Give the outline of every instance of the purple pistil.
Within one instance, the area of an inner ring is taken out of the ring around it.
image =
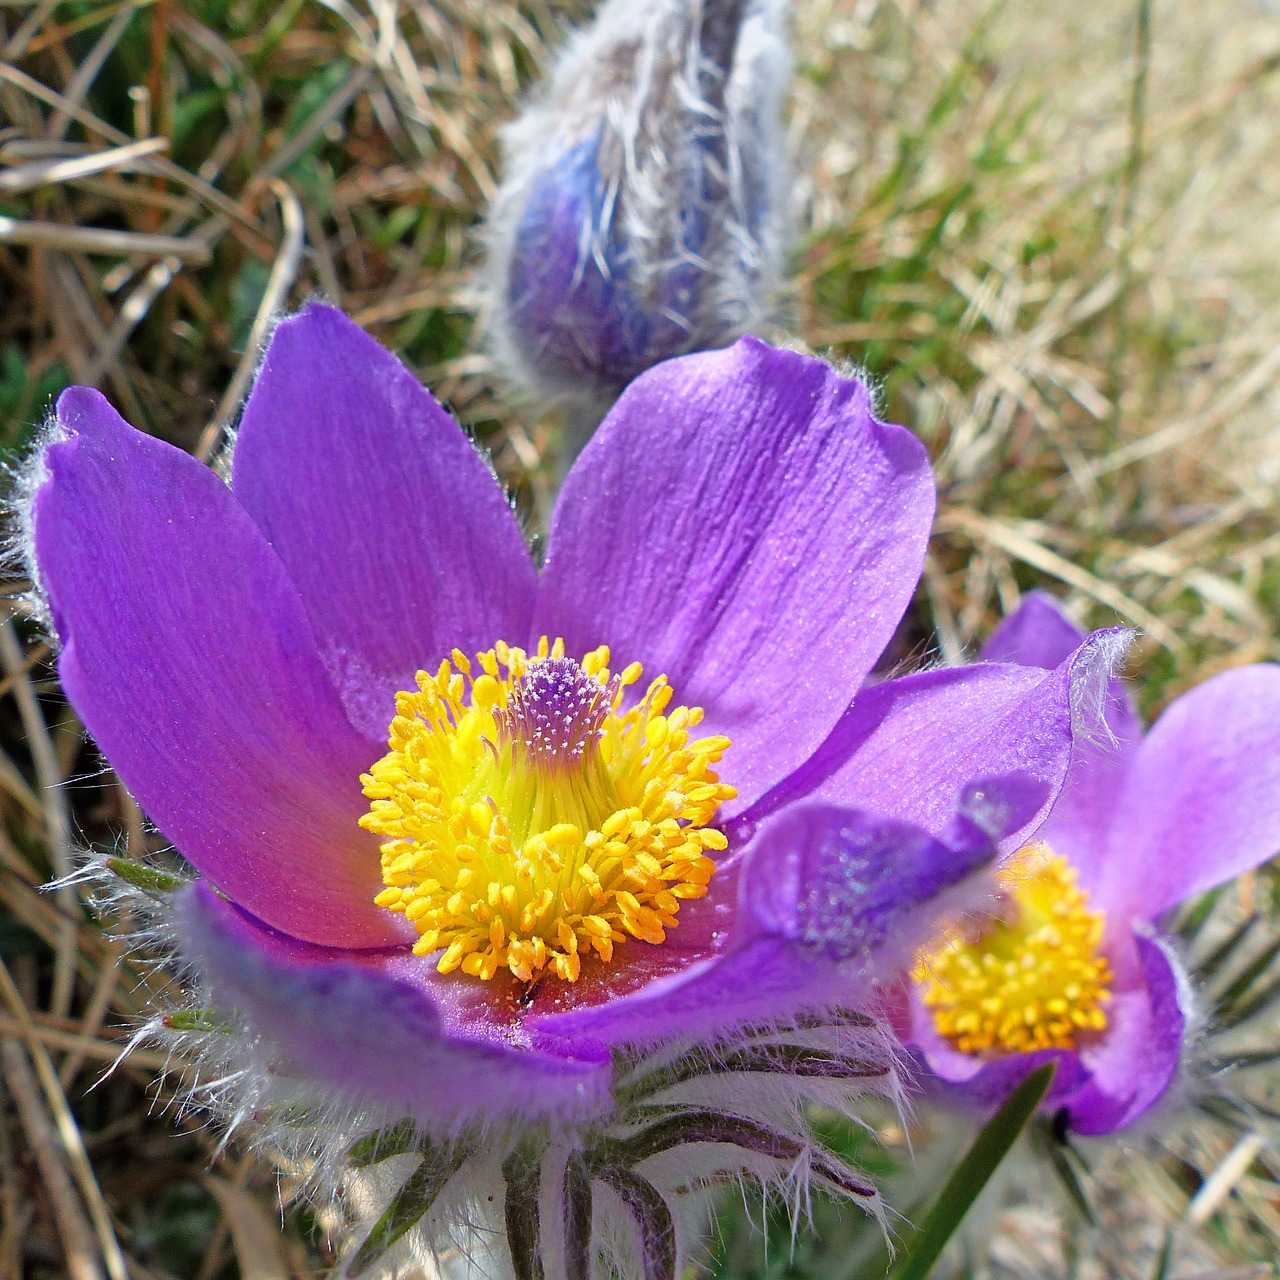
[[[621,682],[616,675],[606,684],[584,670],[576,660],[561,657],[532,659],[514,687],[506,708],[494,712],[502,744],[523,747],[536,765],[546,768],[562,768],[579,765],[598,738]]]

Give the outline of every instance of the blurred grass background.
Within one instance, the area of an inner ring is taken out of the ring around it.
[[[1086,624],[1137,626],[1136,687],[1149,714],[1215,670],[1276,657],[1280,577],[1280,12],[1241,0],[1004,0],[794,0],[796,83],[789,116],[797,167],[797,245],[777,329],[867,370],[887,416],[920,432],[936,461],[942,504],[924,581],[902,652],[960,658],[1030,586],[1054,590]],[[498,179],[497,132],[588,3],[545,0],[149,0],[0,2],[0,457],[14,462],[64,384],[97,384],[134,424],[210,458],[236,414],[268,316],[321,292],[395,348],[489,449],[536,531],[548,512],[557,421],[508,394],[481,341],[477,226]],[[141,1051],[101,1080],[162,972],[127,959],[71,890],[38,892],[88,842],[142,849],[153,837],[58,695],[49,652],[29,625],[16,579],[0,636],[0,1069],[0,1277],[272,1279],[323,1270],[326,1222],[294,1200],[300,1174],[222,1146],[198,1114],[176,1115],[161,1061]],[[962,1274],[1178,1277],[1265,1275],[1280,1246],[1280,1157],[1263,1142],[1245,1153],[1224,1134],[1201,1134],[1151,1159],[1105,1150],[1091,1179],[1098,1230],[1036,1198],[986,1220],[995,1259]],[[757,1207],[725,1201],[705,1271],[724,1276],[859,1276],[860,1223],[825,1204],[792,1256],[788,1230],[774,1220],[765,1254]],[[915,1177],[944,1142],[948,1125],[922,1117]],[[1236,888],[1241,909],[1270,897],[1263,877]],[[889,1134],[884,1171],[903,1167],[903,1145]]]

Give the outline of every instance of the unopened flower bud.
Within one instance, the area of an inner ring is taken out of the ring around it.
[[[570,43],[541,96],[506,131],[508,174],[490,212],[490,279],[496,343],[505,373],[535,392],[602,412],[628,382],[653,364],[678,354],[726,345],[760,318],[777,272],[786,221],[780,107],[788,73],[781,0],[606,0],[594,24]]]

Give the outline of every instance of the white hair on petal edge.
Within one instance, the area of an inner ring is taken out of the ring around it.
[[[52,408],[38,433],[18,461],[0,466],[0,484],[4,484],[5,494],[0,506],[6,525],[3,543],[0,543],[0,560],[7,575],[28,578],[32,586],[24,598],[32,616],[56,646],[57,634],[42,583],[35,552],[34,507],[38,492],[48,478],[46,455],[48,448],[67,435]]]
[[[1097,743],[1114,743],[1115,739],[1106,718],[1107,703],[1111,695],[1111,681],[1121,674],[1135,636],[1132,631],[1117,628],[1098,633],[1086,640],[1070,670],[1069,691],[1073,736],[1082,741]]]

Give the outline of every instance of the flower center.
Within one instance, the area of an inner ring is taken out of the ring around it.
[[[1088,909],[1088,894],[1077,886],[1077,873],[1067,860],[1042,844],[1024,846],[997,875],[1003,911],[998,919],[972,933],[952,928],[938,947],[920,952],[912,976],[939,1032],[964,1053],[1016,1053],[1050,1048],[1074,1049],[1079,1034],[1104,1031],[1108,1021],[1103,1006],[1110,1001],[1111,969],[1099,952],[1105,921],[1103,912]]]
[[[417,692],[399,692],[387,752],[361,780],[372,807],[360,824],[380,837],[384,889],[375,902],[408,917],[421,935],[412,949],[421,956],[443,948],[437,968],[491,979],[503,966],[526,983],[545,970],[571,982],[579,977],[582,956],[593,951],[605,962],[628,936],[658,945],[675,926],[681,900],[704,897],[716,866],[707,853],[726,848],[725,835],[709,825],[719,805],[736,794],[712,769],[731,744],[726,737],[693,738],[691,731],[703,718],[701,708],[676,706],[665,675],[652,680],[643,698],[623,712],[624,691],[642,675],[638,662],[612,675],[606,646],[575,662],[543,637],[534,656],[502,643],[470,660],[456,649],[434,674],[417,672]]]

